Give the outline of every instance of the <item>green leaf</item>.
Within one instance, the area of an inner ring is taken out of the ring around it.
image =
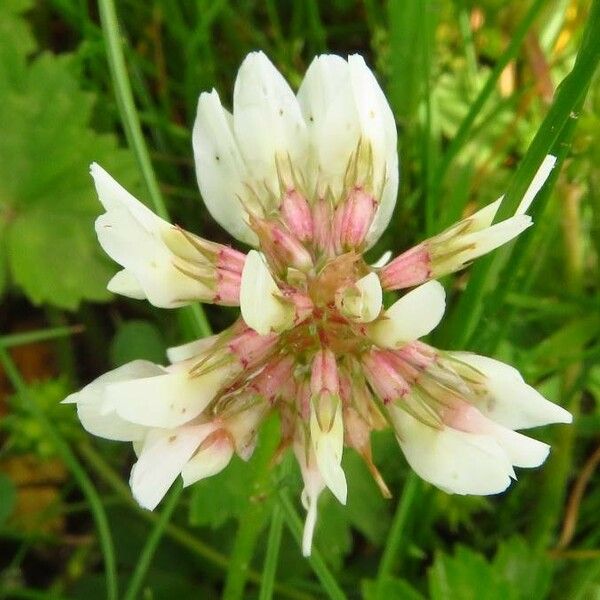
[[[500,577],[482,555],[475,552],[463,546],[458,546],[453,556],[440,553],[436,555],[435,561],[428,573],[430,595],[432,600],[515,600],[519,597],[516,590],[510,586],[509,582]]]
[[[596,315],[589,315],[582,318],[570,321],[540,343],[530,354],[530,359],[541,371],[553,371],[580,358],[581,348],[597,337],[600,326],[600,318]]]
[[[119,149],[114,136],[95,133],[89,126],[95,97],[80,88],[73,62],[69,56],[43,54],[24,69],[21,80],[9,79],[0,67],[0,212],[0,220],[8,261],[9,277],[35,304],[50,303],[62,308],[75,309],[82,300],[108,300],[111,296],[104,287],[114,269],[103,255],[95,236],[93,225],[95,217],[101,212],[89,174],[89,163],[98,161],[128,187],[132,187],[136,179],[133,161],[129,153]]]
[[[22,17],[23,13],[33,7],[33,0],[3,0],[0,7],[0,95],[3,91],[3,84],[13,85],[20,83],[25,71],[25,61],[27,56],[36,49],[37,45],[26,22]]]
[[[327,489],[319,498],[318,513],[318,519],[314,539],[314,545],[320,550],[321,554],[328,564],[336,571],[341,569],[345,558],[352,548],[352,534],[345,509]]]
[[[357,453],[353,451],[346,451],[344,455],[344,468],[348,484],[348,501],[345,511],[347,518],[351,524],[371,542],[375,544],[381,544],[386,538],[391,524],[390,507],[390,502],[383,498],[369,471]]]
[[[4,524],[12,512],[16,501],[16,489],[11,479],[6,475],[0,472],[0,527]]]
[[[523,539],[515,537],[501,544],[494,559],[493,564],[496,573],[502,576],[504,580],[508,582],[514,590],[518,590],[518,597],[523,600],[542,600],[547,597],[550,590],[553,569],[551,559],[544,553],[534,553],[533,549],[528,546]]]
[[[392,599],[413,600],[425,600],[424,596],[419,592],[409,583],[405,580],[389,576],[386,576],[380,583],[373,580],[364,580],[362,586],[363,598],[366,600],[388,600]]]
[[[143,359],[157,363],[164,363],[166,346],[163,337],[157,327],[148,321],[138,320],[131,320],[121,325],[118,330],[112,342],[110,353],[112,365],[116,367],[137,359]]]
[[[11,410],[7,416],[2,419],[1,425],[8,433],[7,447],[14,451],[22,453],[32,452],[41,457],[48,458],[56,455],[56,445],[47,435],[43,425],[40,420],[24,409],[25,401],[22,394],[18,392],[8,398],[8,404]],[[70,435],[79,430],[79,425],[76,421],[75,413],[66,405],[60,403],[68,394],[70,387],[67,376],[62,376],[58,378],[36,381],[28,384],[28,389],[39,410],[56,425],[56,430],[65,435]]]
[[[259,433],[257,448],[249,461],[245,462],[235,455],[228,466],[220,473],[207,479],[202,480],[193,486],[190,503],[190,523],[198,526],[209,525],[215,529],[233,519],[242,517],[250,504],[256,502],[265,502],[268,507],[274,500],[272,493],[265,493],[265,489],[255,489],[255,482],[258,471],[264,468],[264,463],[270,459],[272,452],[268,452],[273,442],[272,436],[277,434],[279,425],[277,419],[271,418],[264,422]]]
[[[250,492],[250,486],[252,479],[252,467],[235,455],[229,465],[221,473],[199,482],[193,486],[190,502],[190,524],[197,526],[211,525],[211,527],[216,528],[239,516],[246,505],[247,498]]]

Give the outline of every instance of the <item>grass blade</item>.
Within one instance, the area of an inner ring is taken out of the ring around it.
[[[467,140],[475,121],[495,88],[502,73],[509,62],[515,58],[538,14],[545,5],[547,0],[535,0],[513,34],[509,44],[496,63],[487,80],[449,145],[431,180],[431,188],[429,194],[438,197],[445,174],[453,160]]]
[[[170,491],[161,513],[151,533],[148,537],[130,580],[126,592],[123,597],[124,600],[136,600],[140,594],[140,590],[150,565],[155,552],[165,531],[167,525],[181,497],[183,489],[182,483],[179,479]]]
[[[143,136],[139,119],[134,102],[131,86],[127,72],[122,45],[120,39],[119,27],[113,0],[99,0],[99,9],[107,56],[122,122],[129,144],[136,158],[148,191],[155,212],[165,220],[169,220],[169,214],[158,184],[157,180]],[[206,337],[211,333],[210,326],[202,307],[196,304],[179,310],[184,313],[190,313],[197,332]]]
[[[104,560],[106,584],[106,596],[108,600],[118,600],[118,589],[115,552],[106,514],[99,496],[89,478],[68,445],[31,396],[29,391],[10,355],[4,347],[0,344],[0,363],[14,388],[23,400],[27,409],[43,427],[54,444],[62,460],[70,470],[88,502],[97,527],[99,540]]]
[[[309,563],[317,576],[323,587],[325,592],[331,600],[346,600],[346,596],[340,587],[317,549],[313,546],[311,554],[308,558]],[[283,510],[284,519],[289,529],[299,546],[302,544],[303,526],[301,521],[293,505],[284,489],[280,489],[278,493],[281,506]]]
[[[83,332],[83,326],[79,325],[73,326],[64,326],[39,330],[29,331],[18,333],[5,335],[0,337],[0,346],[7,348],[53,340],[77,334]]]
[[[600,0],[594,0],[580,49],[573,68],[558,88],[554,101],[512,180],[509,186],[504,200],[496,216],[496,222],[513,214],[534,175],[546,154],[551,153],[578,104],[587,91],[588,86],[600,60]],[[454,347],[462,348],[472,336],[478,324],[482,311],[483,300],[487,292],[493,288],[502,266],[506,264],[510,255],[510,247],[483,258],[472,270],[468,285],[461,297],[445,331],[445,340],[451,342]]]

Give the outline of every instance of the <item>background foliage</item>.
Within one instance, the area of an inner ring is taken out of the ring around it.
[[[0,414],[0,597],[9,598],[281,598],[523,599],[600,598],[599,444],[600,420],[600,144],[600,87],[594,74],[600,55],[600,5],[583,0],[446,0],[218,1],[122,0],[117,5],[121,37],[108,0],[3,0],[0,4]],[[543,469],[519,472],[519,480],[502,496],[485,498],[447,496],[411,476],[392,436],[386,432],[374,438],[375,457],[396,498],[384,501],[356,454],[345,453],[350,499],[345,509],[324,492],[312,561],[301,559],[297,541],[300,529],[299,474],[287,459],[274,470],[270,460],[277,443],[277,422],[267,423],[250,464],[234,461],[226,471],[183,492],[176,486],[155,515],[137,508],[125,483],[134,456],[128,446],[88,438],[61,398],[107,369],[139,357],[162,362],[165,348],[232,322],[234,311],[214,309],[169,312],[109,295],[104,286],[115,268],[102,254],[92,228],[100,209],[87,172],[90,161],[98,161],[135,193],[185,227],[210,239],[229,241],[201,205],[193,171],[190,136],[199,91],[215,87],[229,99],[236,71],[247,51],[262,48],[296,87],[314,54],[361,52],[376,70],[397,117],[402,171],[400,197],[391,226],[372,253],[403,249],[507,191],[508,212],[549,150],[558,155],[561,165],[533,207],[536,224],[514,245],[445,283],[450,296],[450,313],[433,341],[440,346],[484,351],[516,365],[539,390],[576,413],[575,425],[538,432],[554,449]],[[123,51],[127,70],[119,70],[119,52]],[[137,110],[128,102],[128,85]]]

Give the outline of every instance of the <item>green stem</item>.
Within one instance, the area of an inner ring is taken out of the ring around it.
[[[598,41],[600,34],[600,0],[594,0],[581,45],[573,68],[557,89],[556,97],[513,178],[494,221],[500,221],[513,214],[543,159],[553,149],[573,115],[573,111],[587,91],[589,82],[594,74],[600,58],[600,45]],[[484,298],[488,290],[495,288],[494,284],[503,266],[508,262],[510,246],[484,258],[473,268],[466,290],[462,295],[445,331],[447,340],[451,341],[454,347],[463,348],[475,331],[481,315]]]
[[[258,445],[254,453],[252,464],[254,471],[254,479],[252,487],[252,495],[247,500],[246,506],[239,519],[239,525],[230,560],[223,596],[223,600],[237,600],[243,597],[250,564],[266,516],[267,504],[265,500],[273,493],[271,483],[271,464],[273,456],[279,443],[279,421],[272,418],[263,424]]]
[[[458,13],[457,17],[459,28],[463,42],[467,67],[468,81],[470,87],[474,85],[477,72],[477,58],[472,29],[469,20],[469,14],[464,0],[455,0],[456,9]]]
[[[563,509],[567,483],[571,472],[572,458],[577,429],[571,425],[561,427],[557,435],[556,448],[544,470],[544,477],[538,505],[532,525],[532,539],[539,549],[545,548],[552,540]],[[567,182],[561,190],[562,204],[562,224],[563,228],[565,276],[564,284],[568,292],[574,297],[581,294],[583,290],[584,260],[580,195],[577,189]],[[561,402],[573,415],[577,419],[581,397],[581,387],[579,383],[584,367],[583,362],[577,362],[563,369],[561,384]],[[573,342],[573,353],[583,352],[584,348],[581,343]]]
[[[495,89],[498,81],[506,66],[517,54],[526,36],[539,12],[546,5],[546,0],[535,0],[526,14],[512,35],[509,45],[499,58],[481,91],[473,103],[452,140],[432,179],[432,187],[430,192],[434,197],[438,197],[443,179],[451,163],[466,141],[471,129],[485,104]]]
[[[434,27],[432,23],[433,17],[433,11],[428,3],[421,3],[419,9],[421,13],[420,18],[423,24],[423,33],[421,37],[423,60],[423,100],[425,107],[425,111],[422,136],[422,140],[423,191],[425,195],[425,221],[426,237],[431,236],[434,231],[435,215],[437,196],[429,193],[432,186],[431,180],[434,162],[433,149],[434,142],[432,133],[432,99],[430,82],[432,69],[430,48]]]
[[[283,525],[283,513],[280,505],[276,503],[272,511],[271,521],[263,569],[262,578],[259,594],[259,600],[271,600],[273,595],[273,591],[279,556]]]
[[[69,336],[83,332],[83,327],[79,325],[73,326],[65,326],[25,332],[0,336],[0,346],[7,348],[52,340]]]
[[[132,509],[141,517],[150,522],[156,523],[161,517],[155,513],[143,509],[134,501],[129,488],[122,480],[120,476],[88,442],[78,445],[78,451],[99,477]],[[187,529],[168,523],[165,529],[165,535],[200,558],[211,563],[220,569],[227,570],[230,562],[228,557],[206,544],[190,533]],[[275,589],[279,597],[285,597],[294,600],[311,600],[310,596],[282,584],[275,584]],[[258,585],[261,581],[261,575],[253,570],[248,570],[248,579]]]
[[[155,526],[147,540],[137,563],[133,574],[129,582],[125,595],[123,596],[124,600],[136,600],[139,596],[140,589],[143,583],[155,552],[158,546],[167,525],[181,497],[183,490],[182,481],[178,481],[169,493],[159,517],[156,522]]]
[[[118,106],[122,122],[129,145],[132,149],[136,158],[153,205],[157,214],[167,221],[169,217],[168,211],[164,202],[143,136],[135,105],[125,62],[116,12],[113,0],[99,0],[98,3],[102,30],[106,47],[106,52]]]
[[[117,600],[118,594],[115,554],[111,535],[105,511],[101,501],[91,481],[68,445],[31,396],[28,389],[11,357],[5,348],[0,344],[0,362],[8,378],[24,403],[25,407],[42,426],[54,444],[61,458],[70,470],[87,500],[97,527],[99,539],[105,566],[106,592],[108,600]]]
[[[99,9],[103,35],[105,42],[107,56],[119,111],[128,142],[136,158],[153,206],[156,213],[165,220],[169,220],[169,214],[160,189],[143,136],[139,119],[134,102],[131,86],[127,72],[122,45],[120,39],[119,27],[113,0],[98,0]],[[189,313],[196,331],[204,336],[210,335],[211,329],[205,314],[201,306],[196,304],[179,310],[184,313]]]
[[[307,559],[329,598],[333,600],[346,600],[346,596],[340,587],[317,549],[313,546],[311,554]],[[293,505],[284,489],[279,489],[278,494],[285,522],[299,546],[302,544],[303,526],[301,521]]]
[[[417,475],[411,471],[408,476],[406,481],[397,507],[381,561],[378,570],[377,585],[380,589],[385,579],[393,573],[398,568],[400,557],[400,550],[405,542],[404,535],[409,518],[411,510],[419,494],[421,487],[421,481]]]
[[[99,0],[99,9],[103,34],[106,46],[107,56],[121,118],[129,144],[135,155],[155,211],[162,219],[169,220],[169,216],[143,136],[133,97],[131,85],[127,72],[122,45],[119,36],[119,27],[113,0]],[[135,570],[126,596],[127,600],[135,598],[151,562],[152,558],[182,492],[177,488],[171,495],[153,530],[149,536]],[[208,336],[212,331],[202,307],[197,304],[181,309],[180,313],[185,323],[185,329],[192,331],[195,335]]]
[[[544,238],[546,232],[543,227],[534,229],[531,233],[517,240],[509,262],[503,265],[498,277],[498,284],[486,304],[486,318],[490,326],[484,329],[480,329],[470,342],[476,350],[490,354],[495,353],[500,343],[506,336],[513,319],[514,313],[520,304],[507,302],[512,290],[518,290],[522,294],[526,294],[538,275],[538,269],[533,268],[523,269],[526,259],[530,260],[533,247],[537,256],[547,242]],[[557,156],[557,164],[544,187],[537,196],[531,211],[535,223],[543,220],[554,183],[563,162],[571,149],[571,143],[577,122],[572,118],[567,123],[555,145],[558,149]],[[562,316],[569,314],[569,305],[560,308]],[[575,108],[577,114],[581,109],[584,98],[581,98]],[[539,307],[539,298],[536,298],[530,308]],[[579,307],[573,307],[571,311],[580,311]],[[595,310],[595,306],[589,309]]]

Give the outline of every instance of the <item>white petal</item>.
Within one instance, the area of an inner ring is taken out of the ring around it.
[[[381,187],[383,191],[379,208],[366,239],[368,248],[374,244],[387,226],[392,215],[397,198],[398,176],[397,134],[394,116],[382,90],[373,74],[360,55],[351,55],[348,60],[351,82],[361,128],[361,137],[370,143],[373,154],[373,170],[376,190]]]
[[[475,248],[464,253],[469,255],[467,260],[472,260],[489,252],[508,242],[520,234],[532,224],[531,218],[527,215],[519,215],[505,220],[481,231],[474,232],[460,237],[460,245],[473,245]]]
[[[376,273],[372,272],[367,275],[356,282],[356,286],[361,293],[362,303],[362,309],[361,322],[371,322],[378,316],[381,311],[383,294],[379,278]]]
[[[397,158],[388,157],[386,165],[386,178],[378,210],[366,238],[366,243],[367,249],[372,247],[378,240],[389,224],[396,204],[398,192],[399,178],[398,162]]]
[[[112,383],[160,374],[165,372],[162,368],[148,361],[136,360],[109,372],[101,376],[86,386],[82,390],[67,397],[63,403],[77,403],[78,416],[84,428],[94,435],[108,439],[122,441],[131,441],[143,439],[147,429],[140,425],[132,423],[123,419],[116,414],[105,393],[107,386]]]
[[[279,332],[291,326],[293,317],[292,308],[281,301],[281,293],[264,260],[259,252],[251,250],[247,256],[242,274],[240,292],[240,304],[242,316],[247,325],[263,336],[273,332]]]
[[[316,465],[316,460],[312,445],[308,447],[296,440],[294,444],[294,452],[301,469],[304,486],[301,497],[302,503],[307,513],[303,534],[302,545],[302,550],[303,556],[309,556],[311,553],[312,544],[317,518],[318,499],[325,487],[323,479]]]
[[[385,347],[397,347],[407,342],[416,340],[432,331],[440,321],[444,313],[445,305],[445,292],[443,286],[435,280],[431,280],[406,294],[392,305],[384,314],[382,318],[369,327],[370,337],[379,345]]]
[[[514,472],[506,454],[493,437],[459,431],[447,427],[440,430],[424,424],[397,407],[391,407],[390,412],[398,434],[398,440],[409,463],[419,476],[448,493],[486,495],[500,493],[508,487]]]
[[[219,367],[198,376],[191,376],[187,371],[181,370],[138,380],[112,384],[107,387],[106,396],[120,416],[129,421],[152,427],[173,428],[192,420],[202,412],[220,389],[231,372],[228,367]]]
[[[504,195],[492,203],[487,205],[468,217],[468,220],[472,223],[468,231],[478,231],[490,227],[499,208],[504,197]]]
[[[131,272],[126,269],[122,269],[115,274],[107,284],[107,289],[113,293],[136,299],[146,299],[146,294],[139,284],[137,280]]]
[[[376,269],[384,267],[390,260],[392,256],[392,251],[388,250],[383,253],[379,259],[372,264],[371,263],[371,267]]]
[[[302,544],[302,553],[305,558],[311,555],[312,545],[317,518],[318,498],[320,493],[314,496],[310,496],[307,492],[305,487],[302,493],[304,498],[303,502],[307,511],[307,514],[303,531]]]
[[[557,158],[552,155],[547,155],[542,162],[535,175],[514,215],[518,215],[526,213],[537,194],[548,178],[556,163]]]
[[[200,449],[188,462],[182,470],[182,475],[184,486],[188,486],[202,479],[207,478],[219,473],[229,464],[234,452],[234,447],[229,437],[217,440],[206,448]]]
[[[312,171],[319,176],[321,191],[329,187],[337,199],[342,190],[344,176],[351,154],[356,150],[361,134],[361,130],[350,78],[350,70],[347,61],[336,55],[322,55],[314,58],[308,69],[298,92],[298,100],[307,124],[312,152],[317,159]],[[311,181],[308,189],[313,189],[315,182]]]
[[[342,504],[346,504],[347,494],[347,483],[341,464],[343,449],[343,427],[341,403],[338,403],[331,429],[327,432],[323,432],[319,426],[315,410],[311,411],[310,425],[311,431],[311,437],[318,467],[325,484]]]
[[[547,400],[534,388],[525,383],[518,370],[504,363],[487,357],[465,352],[454,352],[452,355],[483,373],[488,379],[488,388],[489,396],[478,408],[483,414],[501,425],[510,429],[521,429],[539,426],[552,423],[571,423],[572,415],[563,408]]]
[[[357,322],[363,323],[367,323],[371,322],[378,317],[381,311],[383,294],[379,278],[376,273],[372,272],[355,282],[353,287],[344,289],[342,294],[336,297],[336,304],[341,312],[349,318]]]
[[[131,213],[132,217],[136,220],[149,232],[155,232],[165,228],[169,228],[170,224],[165,221],[152,212],[150,209],[138,200],[124,188],[101,167],[96,163],[91,163],[90,172],[94,181],[99,200],[107,211],[119,209],[125,209]]]
[[[248,179],[247,169],[239,150],[228,119],[231,117],[222,106],[217,93],[214,89],[211,93],[202,93],[199,99],[196,119],[193,131],[193,143],[196,171],[199,187],[205,203],[213,218],[234,237],[251,245],[257,245],[257,238],[247,224],[247,214],[240,199],[246,198],[245,184]]]
[[[142,507],[153,510],[164,496],[169,488],[178,476],[205,436],[205,426],[196,426],[184,427],[174,430],[155,429],[148,435],[137,463],[132,468],[130,480],[130,484],[134,498]]]
[[[537,440],[531,438],[502,426],[495,424],[491,433],[498,443],[506,453],[511,463],[517,467],[532,468],[540,466],[546,459],[550,450],[550,446]]]
[[[108,255],[124,267],[139,285],[151,303],[158,307],[171,308],[187,304],[196,299],[206,299],[213,296],[208,287],[195,278],[185,274],[175,267],[176,258],[157,234],[149,232],[134,217],[127,209],[118,208],[101,215],[96,221],[96,230],[100,244]]]
[[[233,119],[235,135],[242,155],[254,180],[264,189],[264,185],[272,191],[279,191],[276,158],[284,165],[288,164],[288,159],[302,174],[308,155],[308,143],[306,127],[295,95],[281,74],[262,52],[252,52],[246,57],[239,69],[234,88],[234,109]]]
[[[192,341],[185,344],[167,349],[167,357],[171,363],[176,363],[185,361],[195,357],[209,349],[216,341],[218,337],[218,335],[211,336]]]

